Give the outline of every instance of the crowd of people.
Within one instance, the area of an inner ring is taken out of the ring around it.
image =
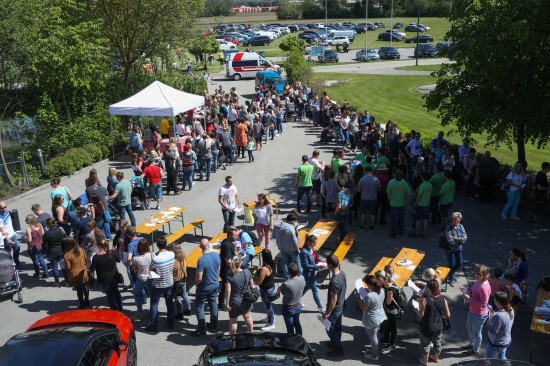
[[[257,286],[266,314],[261,331],[276,330],[274,303],[282,297],[282,315],[287,334],[302,334],[300,315],[303,308],[302,298],[310,289],[319,314],[328,322],[327,357],[342,357],[346,355],[341,341],[344,309],[348,287],[346,275],[338,258],[332,255],[323,260],[315,249],[316,237],[308,234],[304,243],[299,242],[296,227],[300,213],[310,214],[315,206],[320,206],[321,216],[338,220],[341,240],[355,221],[360,231],[373,231],[389,223],[388,233],[393,239],[405,234],[406,211],[410,210],[409,238],[423,238],[437,232],[442,238],[450,269],[447,279],[450,286],[457,284],[457,272],[462,266],[462,251],[468,240],[461,213],[451,211],[457,189],[469,198],[478,197],[481,202],[493,201],[499,164],[487,150],[480,160],[466,138],[455,154],[442,132],[425,147],[418,131],[403,134],[395,122],[379,125],[367,110],[358,113],[346,103],[338,104],[323,93],[319,96],[305,85],[285,85],[284,106],[272,89],[257,89],[253,100],[239,107],[239,96],[234,87],[226,94],[221,87],[212,95],[205,94],[206,105],[202,122],[193,113],[177,117],[173,127],[166,117],[157,129],[154,125],[143,131],[135,127],[130,140],[133,177],[126,179],[123,172],[110,168],[105,186],[93,168],[85,182],[85,195],[76,198],[58,178],[51,180],[51,213],[47,213],[37,204],[32,206],[32,215],[26,216],[26,237],[36,279],[49,279],[49,270],[45,258],[50,262],[55,285],[60,288],[62,279],[76,289],[79,308],[91,308],[90,288],[101,288],[111,309],[124,311],[120,288],[126,277],[118,271],[117,262],[124,265],[136,308],[133,320],[145,320],[144,306],[150,302],[149,324],[143,330],[154,335],[159,332],[159,301],[164,298],[167,306],[166,326],[173,330],[175,321],[195,313],[198,326],[189,334],[199,337],[218,330],[218,311],[228,311],[230,322],[228,332],[234,334],[241,316],[249,332],[253,329],[252,304],[256,302],[253,289]],[[259,244],[263,245],[261,266],[253,267],[250,262],[254,255],[251,236],[235,227],[235,213],[241,202],[232,177],[227,175],[218,195],[227,238],[220,243],[220,254],[214,251],[207,238],[200,240],[201,257],[198,261],[195,278],[188,278],[186,255],[179,244],[168,245],[165,238],[156,239],[157,253],[151,253],[151,244],[136,232],[136,221],[133,213],[134,195],[147,210],[154,203],[160,211],[164,194],[179,194],[197,180],[208,181],[211,173],[244,157],[247,150],[249,162],[254,162],[254,154],[276,137],[282,135],[284,122],[290,118],[305,119],[321,129],[321,142],[337,144],[330,161],[321,161],[319,149],[302,156],[294,184],[297,191],[297,207],[282,221],[274,223],[273,210],[266,196],[261,194],[253,211]],[[463,288],[463,299],[471,304],[466,325],[469,343],[463,347],[464,356],[479,356],[484,323],[488,330],[487,357],[505,358],[515,314],[513,307],[521,302],[529,275],[524,253],[516,247],[510,251],[508,269],[494,268],[492,278],[488,266],[475,268],[475,283]],[[387,265],[384,270],[364,278],[366,294],[356,293],[364,327],[371,346],[364,355],[373,361],[397,348],[397,321],[406,304],[399,302],[402,290],[393,281],[393,268]],[[441,279],[436,271],[427,268],[418,284],[423,290],[415,296],[419,306],[415,311],[421,320],[419,340],[422,350],[419,363],[438,362],[442,349],[441,337],[451,316],[448,302],[441,293]],[[517,163],[504,182],[508,202],[502,212],[502,219],[517,219],[519,201],[529,181],[522,164]],[[19,241],[13,229],[6,202],[0,201],[0,238],[11,251],[16,265],[21,268]],[[531,221],[536,222],[542,210],[548,187],[546,175],[550,169],[550,163],[544,163],[533,182],[536,203]],[[275,239],[281,261],[283,281],[277,288],[275,277],[277,271],[270,245],[271,236]],[[118,211],[122,220],[116,232],[111,231],[111,209]],[[329,283],[318,283],[317,272],[327,268],[331,274]],[[193,305],[187,293],[189,283],[197,288]],[[320,290],[327,290],[326,303],[321,302]],[[161,152],[162,138],[169,138],[165,150]],[[178,147],[179,138],[186,139],[181,152]],[[206,322],[206,302],[210,311],[210,320]],[[301,201],[306,196],[305,211]]]

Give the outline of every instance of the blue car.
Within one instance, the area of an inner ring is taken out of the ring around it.
[[[277,95],[283,95],[283,91],[285,86],[285,82],[280,75],[280,74],[274,71],[260,71],[256,73],[255,84],[257,88],[269,87],[267,88],[275,87]]]

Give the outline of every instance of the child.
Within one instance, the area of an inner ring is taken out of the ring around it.
[[[252,136],[248,136],[247,144],[246,147],[248,155],[249,161],[249,163],[254,162],[253,149],[254,149],[256,145],[253,137]]]
[[[493,300],[493,297],[496,292],[505,291],[506,287],[502,280],[501,279],[503,272],[502,268],[498,267],[493,269],[493,276],[489,281],[489,282],[491,289],[491,295],[489,299],[489,304],[494,307],[495,307]]]
[[[520,303],[522,298],[522,295],[520,287],[514,281],[514,276],[510,274],[505,274],[504,277],[504,283],[509,294],[510,303],[513,305],[516,305]]]
[[[248,267],[248,265],[254,257],[255,253],[250,236],[246,232],[242,232],[239,236],[240,242],[236,245],[237,249],[239,249],[238,253],[242,260],[242,264],[241,266],[243,269]]]

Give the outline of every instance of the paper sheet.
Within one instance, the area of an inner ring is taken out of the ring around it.
[[[363,280],[361,279],[357,279],[355,282],[355,287],[359,294],[361,298],[362,299],[366,297],[367,296],[367,292],[364,286]]]
[[[243,206],[237,206],[239,207],[235,207],[233,210],[234,212],[239,213],[243,211]]]
[[[405,269],[410,270],[414,271],[416,268],[416,267],[417,266],[411,265],[409,266]]]
[[[321,315],[318,315],[318,318],[319,320],[323,325],[328,332],[330,329],[331,324],[329,320],[325,320]]]
[[[417,295],[419,295],[421,291],[421,289],[417,286],[414,283],[414,282],[409,279],[407,282],[408,287]]]
[[[328,234],[328,230],[318,229],[316,229],[309,233],[309,235],[316,235],[314,236],[319,237],[320,235],[324,235]]]
[[[174,211],[173,212],[180,210],[182,208],[176,207],[171,207],[166,210],[170,211]]]
[[[157,279],[161,277],[155,272],[151,271],[150,271],[148,274],[148,278],[151,279]]]
[[[415,310],[419,310],[419,302],[413,299],[411,302],[412,302],[413,307]]]
[[[396,264],[399,266],[410,266],[413,262],[411,260],[405,259],[401,259],[396,262]]]
[[[399,275],[394,273],[392,276],[392,279],[395,280],[399,279],[401,277]]]

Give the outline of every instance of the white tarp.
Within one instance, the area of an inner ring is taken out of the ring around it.
[[[183,92],[166,85],[158,81],[156,81],[136,94],[118,103],[109,106],[109,111],[111,115],[144,116],[173,116],[204,105],[204,97]]]

